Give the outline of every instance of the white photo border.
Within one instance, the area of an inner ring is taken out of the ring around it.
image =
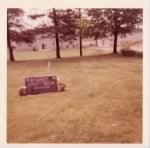
[[[82,0],[84,1],[78,0],[73,0],[75,1],[67,0],[12,0],[2,0],[2,4],[0,7],[0,91],[1,89],[0,96],[0,146],[7,147],[11,146],[12,147],[48,147],[69,147],[67,146],[75,147],[77,146],[82,147],[86,146],[87,147],[100,147],[104,148],[111,147],[118,148],[122,147],[129,148],[127,147],[144,148],[149,148],[150,146],[150,117],[150,80],[150,45],[149,41],[150,37],[150,4],[149,0]],[[7,37],[6,18],[7,8],[54,8],[52,7],[59,8],[143,8],[144,19],[143,24],[143,47],[144,51],[143,66],[143,144],[7,144],[7,49],[6,51],[7,45]]]

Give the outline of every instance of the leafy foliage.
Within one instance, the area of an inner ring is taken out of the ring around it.
[[[142,9],[88,9],[88,14],[90,18],[91,16],[91,23],[89,27],[89,34],[91,38],[92,36],[96,39],[105,37],[108,35],[113,35],[114,37],[114,53],[118,52],[117,51],[117,38],[119,34],[124,34],[133,32],[137,25],[142,23]]]
[[[56,28],[57,32],[59,32],[59,38],[64,41],[68,40],[72,40],[76,38],[76,18],[78,17],[76,13],[71,9],[57,9],[56,11],[56,15],[55,17],[51,11],[49,14],[49,18],[52,19],[53,27],[51,27],[54,31]],[[54,23],[54,19],[58,20],[57,21],[57,28]]]
[[[31,34],[30,30],[25,29],[25,27],[22,23],[21,16],[22,18],[24,13],[22,9],[16,8],[10,8],[7,10],[8,24],[8,28],[9,36],[11,41],[20,42],[32,43],[34,40],[34,36],[32,36],[32,32]]]
[[[89,37],[94,37],[95,40],[97,40],[97,39],[106,37],[106,33],[108,32],[107,28],[106,21],[104,18],[103,13],[103,9],[98,9],[92,8],[94,9],[88,9],[88,15],[90,18],[89,26],[88,29],[88,33]]]
[[[7,40],[8,50],[9,48],[10,61],[14,61],[13,48],[11,44],[11,41],[20,42],[32,43],[34,41],[34,37],[29,30],[25,30],[24,28],[25,28],[23,24],[22,25],[21,17],[23,16],[24,12],[22,9],[16,8],[10,8],[8,9],[7,10]]]
[[[79,8],[73,9],[54,9],[56,8],[51,9],[46,13],[37,14],[33,14],[28,16],[32,20],[36,20],[45,17],[49,18],[49,23],[46,22],[41,25],[27,31],[22,23],[21,18],[23,15],[23,10],[16,8],[8,9],[8,31],[9,35],[8,38],[12,41],[29,43],[33,42],[36,35],[43,35],[49,37],[54,37],[56,40],[56,53],[57,57],[60,57],[60,52],[59,41],[63,41],[76,40],[79,36],[80,51],[80,55],[82,55],[82,38],[91,38],[95,39],[97,45],[97,40],[104,38],[108,36],[113,36],[114,40],[113,49],[113,53],[117,53],[117,48],[118,36],[122,34],[132,33],[137,27],[137,26],[142,24],[143,18],[143,14],[142,9],[107,9],[101,8],[83,9]],[[10,46],[10,42],[8,45]]]

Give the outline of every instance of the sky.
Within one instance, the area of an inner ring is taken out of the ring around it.
[[[51,8],[50,9],[46,9],[32,8],[23,8],[24,12],[23,20],[23,24],[24,24],[26,28],[31,29],[39,25],[44,24],[51,24],[51,22],[47,17],[47,16],[41,18],[35,19],[37,20],[32,20],[28,17],[29,15],[40,14],[47,14],[47,12],[49,12]],[[82,13],[82,18],[83,17],[86,15]],[[61,9],[65,9],[67,8],[63,8]],[[81,11],[82,12],[82,8]]]
[[[22,9],[24,10],[23,23],[24,24],[26,28],[31,29],[39,25],[47,23],[47,24],[50,23],[50,22],[46,16],[42,17],[43,18],[38,18],[35,20],[31,20],[29,17],[29,15],[40,14],[44,14],[42,13],[47,14],[45,13],[49,11],[46,9],[38,9],[32,8],[34,9],[31,8],[29,9]]]
[[[21,17],[23,25],[24,23],[25,28],[30,29],[32,29],[40,25],[45,24],[49,24],[50,26],[51,22],[48,18],[47,16],[46,16],[39,18],[35,19],[37,20],[33,20],[29,18],[29,15],[40,14],[47,14],[48,11],[50,11],[50,9],[45,9],[39,8],[41,9],[37,8],[23,8],[24,12],[24,16],[22,17]],[[142,26],[139,27],[142,28]]]

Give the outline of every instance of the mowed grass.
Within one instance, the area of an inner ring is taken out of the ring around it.
[[[8,63],[8,97],[7,112],[8,116],[7,131],[7,143],[142,143],[142,59],[135,57],[123,57],[119,55],[103,55],[99,56],[68,58],[64,58],[59,60],[53,59],[50,73],[47,70],[47,60],[29,61]],[[40,76],[43,75],[56,75],[60,77],[61,81],[67,85],[66,92],[48,93],[35,95],[21,96],[18,95],[18,90],[20,86],[24,85],[24,78],[31,76]]]
[[[56,51],[53,49],[49,50],[45,50],[33,51],[28,51],[26,50],[22,51],[14,50],[15,59],[16,61],[29,60],[46,59],[52,59],[56,58]],[[102,49],[94,47],[96,48],[92,49],[94,48],[83,48],[83,54],[84,56],[95,55],[105,54],[112,53],[112,49]],[[62,57],[78,57],[80,56],[80,52],[79,49],[73,49],[67,48],[69,49],[60,49],[61,58]]]

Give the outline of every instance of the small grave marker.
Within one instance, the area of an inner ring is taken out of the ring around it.
[[[65,87],[65,85],[61,83],[58,82],[58,80],[57,76],[44,76],[40,77],[31,77],[25,78],[25,86],[20,89],[19,94],[20,95],[36,94],[50,92],[64,91]]]

